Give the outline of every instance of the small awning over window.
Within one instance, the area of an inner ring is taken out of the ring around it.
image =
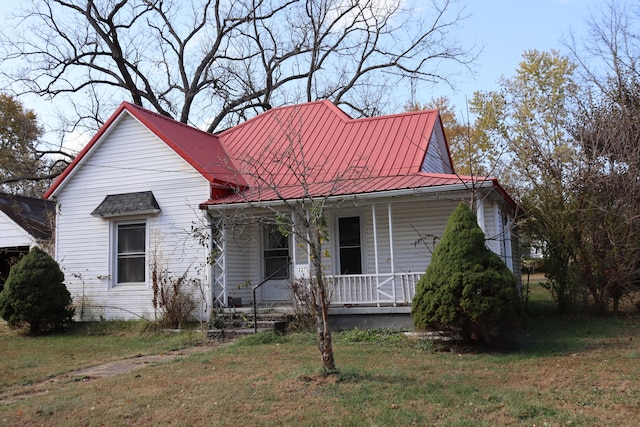
[[[146,192],[139,192],[111,195],[107,195],[103,201],[94,209],[91,215],[104,218],[132,215],[155,214],[160,212],[160,208],[152,192],[147,190]]]

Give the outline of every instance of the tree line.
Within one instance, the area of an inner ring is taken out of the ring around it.
[[[542,242],[548,287],[562,312],[584,309],[601,312],[611,309],[616,313],[623,298],[633,298],[640,289],[640,103],[640,68],[638,64],[640,45],[634,20],[639,17],[637,10],[626,4],[611,2],[600,16],[592,15],[588,36],[581,40],[571,37],[564,41],[567,55],[554,50],[548,52],[526,51],[513,77],[499,79],[499,90],[475,92],[468,105],[469,116],[460,119],[447,98],[436,99],[423,106],[410,104],[410,108],[441,108],[458,174],[495,175],[519,202],[524,213],[519,232],[525,241]]]

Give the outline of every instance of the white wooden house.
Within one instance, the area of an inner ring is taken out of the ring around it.
[[[281,304],[291,300],[291,282],[298,276],[309,274],[310,264],[305,245],[292,234],[264,219],[291,214],[293,206],[324,203],[327,237],[323,254],[323,271],[332,287],[332,310],[356,310],[365,306],[372,313],[408,309],[418,280],[427,267],[434,242],[442,235],[449,215],[460,202],[474,199],[479,223],[487,237],[487,246],[500,255],[517,276],[520,270],[516,236],[511,230],[517,206],[495,179],[455,175],[438,111],[424,111],[355,120],[327,101],[276,108],[213,136],[126,102],[122,104],[44,196],[57,203],[56,256],[62,266],[76,305],[83,304],[84,317],[124,318],[153,315],[153,270],[159,264],[176,278],[186,274],[195,284],[193,291],[201,303],[198,315],[206,317],[214,305],[252,304],[252,287],[270,277],[256,292],[257,304]]]
[[[52,230],[55,214],[55,207],[53,203],[45,200],[0,192],[0,285],[2,285],[8,276],[10,267],[29,251],[33,246],[40,246],[47,250],[51,242]]]

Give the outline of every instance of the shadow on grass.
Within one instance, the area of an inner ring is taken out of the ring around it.
[[[628,315],[604,315],[600,316],[587,314],[558,314],[555,303],[550,300],[535,300],[528,303],[527,312],[529,319],[528,327],[519,333],[519,349],[515,352],[522,355],[541,356],[548,356],[578,353],[597,348],[621,349],[630,347],[633,340],[640,331],[640,316],[634,314]]]

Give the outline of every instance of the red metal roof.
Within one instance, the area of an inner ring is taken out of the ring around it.
[[[203,204],[208,205],[298,199],[306,196],[321,197],[369,193],[471,183],[474,178],[421,170],[435,126],[441,126],[437,110],[423,111],[368,118],[353,119],[329,101],[319,101],[304,104],[275,108],[215,136],[126,102],[122,104],[45,194],[48,199],[124,111],[135,117],[202,174],[219,191]],[[500,190],[499,184],[493,178],[488,180]]]
[[[352,119],[328,100],[272,109],[218,135],[239,167],[250,185],[263,185],[267,175],[270,182],[279,186],[296,185],[302,173],[306,182],[328,182],[343,178],[389,176],[401,176],[419,172],[439,113],[433,110],[359,119]]]
[[[51,197],[68,176],[78,165],[117,119],[125,112],[129,113],[155,134],[214,185],[231,188],[241,188],[247,186],[244,178],[237,172],[238,168],[234,165],[233,161],[216,136],[176,121],[127,102],[123,102],[72,162],[56,180],[44,195],[44,199]]]
[[[245,190],[219,199],[206,201],[203,205],[250,203],[301,199],[310,195],[317,197],[341,196],[379,193],[389,191],[417,189],[422,188],[471,184],[474,179],[477,183],[477,178],[452,175],[425,173],[419,172],[401,176],[387,176],[346,179],[336,181],[314,182],[305,187],[298,184],[282,185],[277,187],[256,185]]]

